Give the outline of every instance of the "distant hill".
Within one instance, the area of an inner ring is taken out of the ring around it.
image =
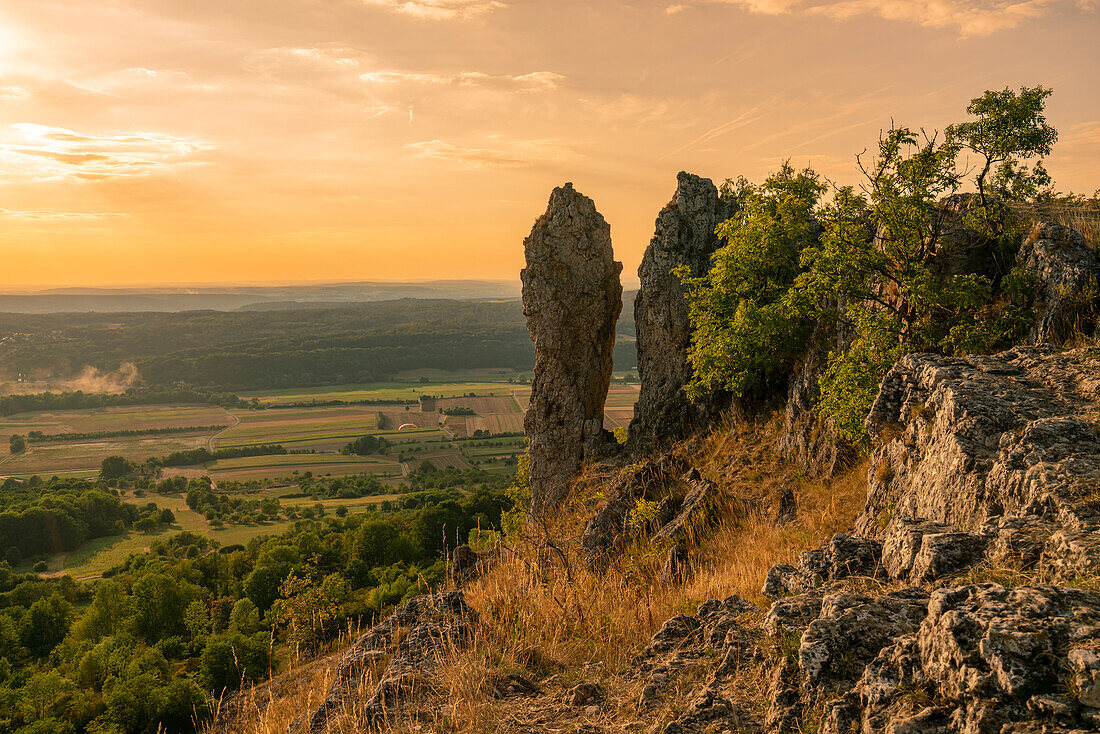
[[[275,285],[223,285],[192,287],[108,288],[57,288],[26,292],[0,293],[0,312],[17,313],[77,313],[176,312],[197,310],[284,309],[324,307],[410,298],[423,299],[483,300],[519,298],[520,290],[518,281],[472,280],[438,280],[418,282],[351,282]]]
[[[365,303],[281,302],[223,311],[210,309],[169,312],[0,313],[0,382],[18,380],[64,382],[83,377],[153,386],[170,386],[180,383],[216,390],[235,390],[375,381],[405,370],[431,368],[448,370],[496,367],[525,371],[533,366],[533,349],[519,299],[403,299]],[[636,364],[632,301],[625,299],[615,359],[619,369],[633,369]],[[116,376],[121,364],[136,373]]]

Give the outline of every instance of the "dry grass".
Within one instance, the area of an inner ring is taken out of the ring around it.
[[[652,724],[654,711],[642,717],[635,705],[640,686],[620,677],[666,618],[680,612],[693,613],[699,601],[736,595],[762,603],[760,588],[771,565],[792,561],[802,550],[817,546],[834,533],[848,528],[865,501],[867,464],[860,464],[832,481],[807,477],[775,458],[772,448],[778,426],[733,424],[673,450],[718,486],[724,498],[717,523],[689,539],[694,566],[683,583],[665,583],[659,575],[668,548],[654,547],[641,537],[604,573],[593,573],[583,561],[579,539],[585,522],[620,472],[590,466],[576,483],[568,510],[545,524],[529,526],[525,537],[501,549],[501,560],[487,575],[465,587],[467,602],[479,613],[470,643],[442,658],[433,677],[436,689],[419,730],[396,724],[387,731],[514,732],[572,728],[586,722],[601,725],[605,731],[635,731],[643,719]],[[262,686],[240,696],[248,700],[231,724],[208,731],[283,732],[288,722],[319,704],[331,681],[335,658],[279,679],[278,696]],[[560,704],[560,695],[579,680],[608,682],[615,677],[612,696],[595,721]],[[495,682],[512,673],[537,681],[543,691],[541,699],[499,699],[491,695]],[[794,514],[784,524],[772,519],[768,501],[789,488],[797,499]],[[332,731],[366,731],[369,727],[351,712]],[[663,716],[672,717],[691,691],[687,688],[671,696]],[[746,691],[763,691],[757,670],[744,671]],[[369,680],[358,699],[369,699]]]
[[[1093,198],[1074,203],[1066,202],[1032,205],[1018,205],[1016,208],[1020,213],[1034,218],[1055,222],[1071,228],[1079,232],[1093,249],[1100,249],[1100,200]]]

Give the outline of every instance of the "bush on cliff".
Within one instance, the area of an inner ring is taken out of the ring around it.
[[[1018,197],[1033,197],[1050,183],[1040,159],[1049,153],[1057,134],[1042,114],[1049,89],[1027,88],[984,93],[967,107],[975,119],[948,127],[945,137],[896,126],[882,136],[872,161],[857,159],[864,181],[860,188],[839,187],[828,204],[818,204],[825,189],[821,177],[810,169],[796,174],[788,163],[758,188],[742,184],[745,207],[716,230],[728,243],[715,254],[713,270],[701,279],[684,277],[694,337],[689,355],[695,375],[688,392],[696,396],[721,387],[745,398],[779,389],[806,348],[807,338],[816,323],[838,323],[850,339],[847,348],[834,350],[821,377],[818,415],[854,445],[867,441],[862,424],[883,376],[902,354],[919,351],[953,354],[984,353],[1012,345],[1027,333],[1034,290],[1034,278],[1012,264],[1024,229],[1008,207]],[[979,156],[979,168],[971,167],[963,154]],[[972,187],[978,195],[959,193]]]

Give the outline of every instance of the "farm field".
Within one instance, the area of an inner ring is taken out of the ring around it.
[[[173,452],[204,447],[212,450],[237,448],[258,444],[282,444],[291,454],[216,460],[205,465],[166,468],[163,475],[210,476],[215,482],[257,480],[289,484],[302,474],[342,476],[367,472],[395,485],[403,475],[428,460],[438,467],[468,468],[476,464],[487,470],[512,471],[515,455],[522,452],[522,437],[495,448],[471,449],[469,444],[493,435],[522,433],[524,412],[529,402],[530,385],[506,382],[516,376],[508,370],[473,370],[459,374],[419,369],[390,382],[251,393],[263,404],[316,401],[389,400],[396,402],[365,405],[343,404],[285,408],[251,409],[188,405],[140,406],[21,414],[0,419],[0,476],[95,476],[104,457],[118,454],[137,463]],[[28,442],[26,452],[11,456],[6,450],[8,436],[38,431],[49,434],[198,427],[222,425],[226,428],[177,433],[76,439],[69,441]],[[639,385],[615,382],[609,390],[604,424],[607,429],[629,425]],[[363,434],[384,438],[391,444],[387,452],[364,457],[340,454],[343,447]]]
[[[296,388],[289,390],[267,390],[242,393],[241,397],[250,400],[254,398],[262,405],[317,402],[336,400],[348,402],[367,400],[382,401],[415,401],[424,395],[444,397],[460,397],[471,392],[481,395],[508,395],[512,386],[504,381],[457,381],[420,383],[415,381],[404,383],[390,381],[357,385],[328,386],[313,388]]]
[[[21,414],[0,418],[0,476],[97,476],[102,458],[117,454],[136,462],[178,451],[197,448],[229,449],[258,444],[281,444],[294,453],[221,459],[202,465],[164,468],[163,476],[210,477],[214,483],[259,480],[266,488],[238,495],[252,499],[278,498],[284,507],[304,507],[318,502],[298,495],[297,480],[308,472],[315,477],[371,474],[396,489],[403,477],[427,461],[439,468],[478,468],[492,473],[512,474],[525,443],[521,435],[530,386],[507,382],[512,372],[471,371],[468,382],[434,369],[408,374],[408,381],[254,394],[264,405],[300,401],[392,400],[382,404],[227,410],[209,406],[183,405],[123,407]],[[283,531],[292,521],[285,519],[212,528],[202,516],[188,508],[182,495],[160,495],[152,491],[140,498],[127,491],[124,499],[140,506],[151,502],[173,511],[175,523],[147,532],[129,530],[124,535],[96,539],[71,552],[51,556],[49,573],[91,578],[181,530],[206,534],[224,546]],[[6,438],[34,431],[52,434],[201,427],[217,428],[165,434],[146,434],[28,443],[24,454],[9,455]],[[604,424],[608,429],[629,424],[639,386],[618,382],[610,387]],[[363,434],[383,438],[391,444],[384,453],[362,456],[340,454],[344,446]],[[357,513],[398,495],[320,501],[327,513],[343,507]]]

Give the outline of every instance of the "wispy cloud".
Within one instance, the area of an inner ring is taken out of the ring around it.
[[[101,95],[116,97],[125,97],[139,91],[165,93],[176,93],[182,89],[194,91],[213,91],[216,87],[208,83],[200,83],[193,81],[187,73],[175,70],[155,69],[144,67],[131,67],[109,72],[75,79],[71,78],[66,80],[68,84],[79,89]]]
[[[70,221],[79,221],[105,219],[131,216],[125,212],[76,212],[41,210],[16,210],[0,208],[0,217],[30,221],[47,222]]]
[[[869,15],[891,20],[915,23],[922,26],[938,28],[955,27],[963,37],[987,35],[1003,30],[1016,27],[1022,23],[1045,15],[1057,0],[1026,0],[1022,3],[1009,0],[988,0],[976,2],[964,2],[957,0],[842,0],[807,8],[807,13],[842,20],[862,15]]]
[[[458,145],[437,139],[412,143],[407,146],[417,158],[437,159],[476,168],[514,168],[530,166],[555,160],[559,160],[572,155],[571,151],[557,141],[549,140],[527,140],[507,141],[495,136],[490,136],[488,143],[493,147]]]
[[[102,136],[82,134],[62,128],[29,123],[17,123],[10,126],[12,133],[8,138],[14,142],[0,143],[0,174],[7,178],[49,179],[69,176],[89,180],[126,176],[148,175],[156,170],[191,161],[199,153],[212,147],[196,140],[159,133],[145,132]]]
[[[399,13],[415,17],[433,20],[467,19],[483,15],[497,9],[505,7],[507,3],[496,0],[363,0],[364,4],[382,7]]]
[[[975,0],[839,0],[815,3],[805,0],[695,0],[694,4],[725,4],[738,6],[750,12],[767,15],[777,15],[796,12],[844,20],[860,16],[870,16],[936,28],[956,28],[962,37],[988,35],[1006,29],[1014,28],[1025,22],[1048,14],[1055,6],[1072,4],[1085,11],[1091,11],[1095,6],[1093,0]],[[684,10],[689,4],[677,4],[666,7],[666,12],[670,14]]]
[[[406,84],[427,85],[488,86],[509,87],[521,91],[550,91],[557,88],[565,77],[554,72],[542,71],[518,75],[492,75],[480,72],[434,73],[395,71],[374,71],[361,74],[359,78],[364,82],[371,84]]]

